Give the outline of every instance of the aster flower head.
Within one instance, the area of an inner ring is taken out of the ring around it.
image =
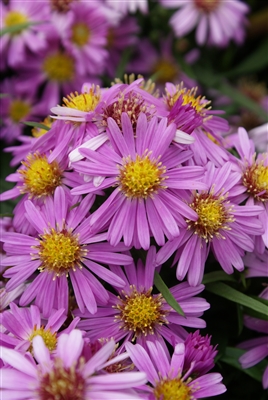
[[[248,5],[238,0],[191,0],[187,1],[181,0],[159,0],[164,7],[171,8],[180,8],[175,12],[171,18],[170,23],[177,37],[182,37],[189,32],[196,26],[196,33],[195,37],[198,44],[203,45],[207,43],[215,46],[222,47],[227,46],[230,40],[232,39],[239,44],[243,42],[245,34],[246,19],[246,15],[249,11]]]
[[[180,305],[185,315],[181,316],[173,309],[168,304],[161,294],[153,294],[153,285],[155,269],[155,258],[156,252],[155,247],[151,247],[148,252],[145,267],[140,259],[135,267],[134,263],[130,266],[123,269],[118,266],[110,266],[110,269],[119,277],[124,280],[125,284],[123,290],[117,290],[118,296],[109,292],[109,301],[107,305],[98,307],[97,313],[93,316],[87,312],[83,315],[79,312],[74,313],[84,319],[79,322],[80,329],[86,330],[89,338],[93,341],[99,338],[112,336],[118,342],[124,338],[124,342],[136,339],[138,342],[143,343],[146,339],[163,341],[162,337],[172,344],[175,341],[180,342],[186,338],[187,333],[183,326],[188,327],[205,328],[205,321],[199,318],[205,310],[209,308],[209,305],[204,299],[194,296],[198,294],[205,288],[202,284],[192,289],[187,282],[182,283],[171,288],[171,292]]]
[[[180,343],[175,346],[174,351],[171,357],[165,351],[159,342],[147,342],[147,351],[139,344],[134,345],[130,343],[126,343],[126,348],[134,364],[138,370],[146,372],[150,386],[148,386],[149,400],[179,400],[177,399],[194,400],[218,395],[226,392],[226,388],[221,382],[223,377],[218,373],[202,374],[196,378],[192,377],[194,366],[194,362],[185,372],[185,362],[186,352],[184,343]]]
[[[62,334],[59,338],[55,352],[51,354],[44,343],[43,338],[39,335],[33,338],[33,358],[29,353],[25,356],[15,350],[1,347],[1,356],[5,364],[10,367],[1,369],[1,373],[3,378],[2,387],[2,393],[10,398],[16,398],[17,400],[30,398],[34,400],[46,400],[49,398],[58,399],[63,398],[67,400],[84,400],[106,398],[137,400],[139,398],[133,388],[146,383],[146,377],[145,373],[136,372],[114,373],[108,374],[103,371],[106,365],[106,362],[114,349],[115,343],[111,340],[105,345],[91,358],[86,362],[82,354],[84,343],[81,331],[75,329],[68,334]],[[117,362],[116,356],[113,362]],[[14,388],[14,382],[16,382],[16,388]]]
[[[49,197],[41,209],[37,208],[29,199],[25,203],[26,217],[37,233],[31,236],[18,233],[7,233],[4,238],[4,246],[7,256],[4,261],[4,265],[14,266],[6,270],[5,277],[10,278],[7,284],[7,290],[14,290],[20,283],[24,282],[36,272],[40,271],[39,275],[35,275],[20,300],[20,305],[24,306],[30,303],[33,299],[45,317],[49,316],[53,308],[57,309],[62,308],[68,311],[68,276],[70,278],[78,306],[82,313],[87,309],[93,313],[97,311],[97,301],[104,305],[108,300],[108,294],[102,285],[96,278],[94,274],[108,282],[120,287],[124,286],[124,281],[99,263],[130,264],[132,260],[130,256],[116,253],[117,251],[126,250],[125,246],[120,245],[113,247],[106,243],[99,243],[106,240],[106,235],[91,234],[88,229],[88,220],[83,221],[94,201],[94,197],[88,196],[83,199],[74,197],[72,202],[60,186],[55,191],[54,198]],[[72,208],[76,203],[80,203],[78,207]]]
[[[1,285],[0,292],[0,312],[4,311],[9,305],[12,302],[19,298],[20,295],[24,292],[27,287],[28,286],[24,283],[23,283],[19,285],[14,289],[10,291],[7,291],[5,287]]]
[[[159,252],[157,258],[157,263],[161,264],[170,257],[173,252],[178,249],[175,258],[176,263],[178,260],[177,271],[177,277],[180,281],[185,277],[188,271],[188,281],[191,286],[201,282],[203,277],[205,263],[210,249],[226,273],[229,274],[233,273],[233,267],[241,271],[245,268],[242,258],[246,251],[252,252],[254,248],[254,242],[251,236],[257,236],[262,234],[263,230],[262,223],[258,220],[258,216],[262,212],[262,208],[258,206],[240,206],[234,203],[230,203],[230,198],[238,191],[237,184],[240,178],[239,174],[232,171],[232,163],[226,163],[222,168],[217,168],[209,162],[204,179],[210,190],[192,192],[188,200],[188,204],[198,215],[198,219],[193,221],[187,219],[187,229],[182,231],[180,237],[176,238],[162,247]]]
[[[244,325],[248,328],[265,334],[265,336],[258,337],[254,339],[247,340],[239,344],[238,347],[247,350],[239,359],[239,361],[244,369],[249,368],[257,364],[268,356],[268,344],[267,346],[268,338],[268,321],[252,317],[246,315],[244,318]],[[268,365],[264,371],[262,379],[263,388],[266,389],[268,388]],[[268,300],[268,288],[265,288],[258,297]]]
[[[27,2],[10,0],[8,5],[0,4],[1,24],[2,28],[11,28],[18,24],[27,24],[19,30],[5,34],[1,39],[1,57],[6,60],[8,66],[15,68],[26,61],[28,50],[37,54],[47,46],[47,41],[51,27],[49,24],[50,16],[48,4],[45,2],[35,2],[34,4]],[[27,23],[31,23],[28,26]]]
[[[72,164],[76,171],[91,176],[101,176],[105,178],[99,186],[95,187],[92,182],[79,186],[72,190],[72,194],[81,194],[115,186],[117,187],[108,198],[92,215],[89,222],[92,229],[105,227],[108,223],[108,239],[112,245],[116,245],[123,235],[125,245],[148,249],[150,244],[150,236],[154,236],[157,243],[162,246],[165,241],[164,234],[170,239],[179,235],[179,226],[182,220],[181,215],[191,214],[194,220],[197,215],[178,198],[174,197],[171,189],[193,189],[197,187],[205,187],[199,180],[204,171],[202,167],[181,167],[180,164],[191,157],[191,152],[184,152],[170,145],[174,137],[176,128],[174,124],[167,125],[168,120],[164,118],[159,123],[155,116],[148,122],[145,114],[141,114],[138,119],[136,133],[134,134],[130,117],[124,112],[121,119],[122,132],[114,120],[108,117],[108,125],[107,134],[110,141],[110,145],[103,146],[94,152],[89,149],[80,149],[81,154],[86,159]]]
[[[38,306],[32,305],[28,308],[20,308],[14,303],[10,303],[10,309],[3,312],[1,316],[1,322],[3,326],[9,333],[2,333],[0,343],[7,347],[12,347],[22,352],[31,351],[33,338],[39,335],[42,337],[46,346],[50,351],[54,351],[57,345],[58,336],[63,332],[68,333],[73,329],[74,329],[80,318],[73,320],[69,327],[63,331],[58,335],[57,332],[60,329],[67,317],[63,308],[57,311],[52,310],[48,320],[44,320],[41,315]]]

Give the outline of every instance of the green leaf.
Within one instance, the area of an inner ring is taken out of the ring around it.
[[[246,351],[238,348],[227,347],[224,356],[223,354],[219,361],[221,361],[229,365],[230,365],[252,377],[254,379],[260,382],[262,381],[262,377],[263,371],[266,365],[266,364],[265,360],[250,368],[244,369],[242,367],[238,360]]]
[[[154,284],[159,291],[163,296],[164,298],[171,307],[180,314],[180,315],[185,316],[185,315],[183,311],[178,303],[171,293],[169,289],[164,282],[157,271],[155,271],[154,280]]]
[[[222,94],[226,95],[231,98],[234,102],[238,104],[239,106],[244,107],[255,113],[257,115],[262,119],[267,120],[267,113],[262,109],[260,105],[248,97],[243,94],[237,89],[230,85],[226,83],[222,83],[217,86],[217,90],[219,90]]]
[[[265,316],[267,315],[267,307],[262,302],[244,294],[233,288],[221,282],[217,283],[211,283],[206,285],[206,289],[210,292],[227,299],[231,301],[249,308],[262,314]]]
[[[50,129],[51,128],[41,123],[39,123],[32,121],[23,121],[24,124],[28,126],[44,129],[44,130],[49,131]]]
[[[6,34],[11,34],[16,33],[28,28],[29,26],[41,24],[48,22],[46,21],[35,21],[30,22],[27,22],[6,27],[1,30],[0,31],[0,37]]]
[[[236,282],[235,278],[231,275],[229,275],[222,271],[213,271],[215,272],[211,272],[204,275],[202,283],[205,284],[213,283],[213,282],[225,280],[223,281],[229,281]]]
[[[239,65],[235,68],[228,72],[226,74],[227,77],[232,77],[250,73],[261,70],[261,69],[265,68],[268,64],[268,39],[265,39],[261,44],[254,52],[250,52],[250,55]]]
[[[243,308],[238,304],[236,304],[237,312],[238,331],[238,335],[239,337],[242,332],[244,324],[243,323]]]

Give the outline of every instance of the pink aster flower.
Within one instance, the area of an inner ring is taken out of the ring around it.
[[[27,287],[28,286],[24,283],[23,283],[19,285],[12,291],[7,291],[5,287],[1,287],[0,290],[0,312],[4,311],[9,305],[9,304],[15,300],[17,301],[17,300],[22,293],[24,292]]]
[[[268,356],[268,321],[255,318],[248,316],[244,316],[244,325],[248,328],[252,329],[259,332],[265,333],[265,336],[260,337],[253,339],[248,340],[241,343],[237,346],[248,351],[239,358],[239,361],[244,369],[249,368],[257,364]],[[263,374],[262,380],[263,388],[266,389],[268,388],[268,365]],[[268,301],[268,287],[258,296]]]
[[[241,272],[244,268],[243,257],[246,251],[252,252],[254,249],[254,242],[251,236],[261,235],[263,230],[262,225],[258,218],[262,210],[261,206],[249,205],[240,206],[234,203],[230,203],[229,199],[239,191],[236,185],[240,178],[239,174],[232,172],[232,167],[231,163],[226,163],[222,168],[216,168],[212,163],[208,163],[207,172],[204,177],[204,181],[208,186],[210,190],[193,192],[189,196],[187,203],[198,215],[198,219],[193,221],[189,219],[186,220],[188,227],[181,230],[180,236],[171,241],[166,243],[159,251],[157,257],[157,264],[163,264],[176,250],[175,261],[173,262],[178,262],[177,269],[177,279],[182,280],[188,272],[188,281],[190,285],[195,285],[200,283],[203,277],[205,264],[207,258],[210,250],[211,250],[223,269],[228,274],[233,274],[233,267]]]
[[[14,303],[10,303],[10,309],[3,312],[1,316],[1,322],[3,326],[9,333],[2,333],[0,343],[6,347],[13,347],[17,350],[24,352],[28,351],[32,345],[32,339],[38,335],[41,335],[47,348],[51,351],[55,350],[58,338],[63,332],[68,333],[75,328],[80,318],[75,318],[68,327],[68,328],[58,334],[56,332],[60,329],[67,317],[66,312],[63,308],[57,311],[53,310],[47,321],[41,318],[39,307],[33,305],[29,308],[20,308]]]
[[[145,114],[141,113],[138,119],[135,136],[129,116],[123,112],[121,121],[122,127],[122,133],[113,118],[108,118],[108,126],[107,133],[111,145],[104,145],[95,152],[89,149],[80,149],[80,154],[87,159],[73,164],[73,168],[78,172],[91,176],[101,176],[105,178],[99,186],[95,187],[92,182],[77,187],[72,190],[73,194],[89,193],[101,189],[117,186],[110,196],[90,217],[89,226],[93,229],[100,229],[108,225],[108,239],[112,245],[116,245],[122,237],[126,246],[148,249],[150,245],[150,236],[153,236],[159,245],[163,245],[165,241],[165,235],[169,238],[173,238],[179,235],[179,226],[183,220],[182,217],[190,214],[194,220],[197,215],[190,207],[173,194],[172,189],[186,189],[205,188],[204,184],[199,181],[204,171],[202,167],[182,167],[180,164],[191,157],[191,152],[184,152],[175,147],[170,145],[174,137],[176,128],[174,124],[167,125],[167,118],[162,119],[159,124],[155,116],[148,122]]]
[[[61,19],[62,24],[58,25],[58,30],[64,47],[68,53],[72,54],[76,61],[77,70],[80,75],[90,74],[95,75],[100,74],[104,68],[104,62],[108,54],[105,48],[107,31],[107,21],[98,5],[93,2],[73,2],[68,13],[64,15],[64,19]]]
[[[148,0],[105,0],[106,4],[110,7],[124,14],[129,13],[127,12],[134,13],[138,11],[138,10],[144,14],[148,13]]]
[[[71,282],[79,309],[83,313],[86,309],[93,313],[97,311],[97,301],[101,304],[105,304],[108,300],[108,293],[94,275],[114,285],[122,288],[126,282],[98,263],[123,264],[130,264],[132,260],[130,256],[116,253],[117,251],[126,250],[125,246],[121,244],[113,248],[109,243],[99,243],[106,240],[106,235],[91,234],[88,229],[88,221],[83,221],[95,199],[88,195],[82,200],[76,197],[72,204],[62,188],[58,187],[55,191],[54,198],[48,197],[42,209],[37,208],[29,199],[25,203],[26,216],[29,222],[35,229],[37,234],[31,236],[14,232],[5,234],[3,241],[7,256],[4,261],[4,265],[13,266],[5,272],[5,276],[10,279],[7,285],[6,290],[13,290],[21,283],[34,276],[27,289],[23,294],[20,300],[20,305],[25,306],[33,300],[45,317],[49,316],[53,308],[57,309],[62,308],[68,311],[68,275]],[[72,208],[76,202],[80,203],[78,207]],[[38,270],[42,273],[33,276]]]
[[[27,50],[36,53],[43,49],[47,46],[47,38],[51,29],[51,25],[49,24],[50,16],[49,7],[47,2],[30,2],[10,0],[8,5],[0,4],[1,25],[1,29],[12,27],[18,24],[37,22],[37,24],[31,24],[14,33],[6,33],[1,39],[1,58],[6,60],[7,66],[16,67],[26,61],[26,54]]]
[[[150,386],[146,386],[149,393],[148,400],[188,399],[194,400],[218,395],[226,392],[226,388],[221,382],[223,377],[218,373],[202,374],[196,378],[191,376],[194,368],[194,362],[185,372],[185,360],[186,354],[185,345],[182,343],[177,344],[171,357],[166,352],[159,342],[147,342],[148,352],[139,344],[134,345],[130,343],[125,344],[131,359],[138,370],[146,372]]]
[[[243,43],[245,34],[245,26],[247,22],[245,15],[249,12],[249,6],[243,2],[236,0],[176,0],[159,0],[164,7],[171,8],[180,8],[172,16],[170,23],[177,37],[182,37],[189,33],[196,25],[196,40],[199,45],[205,45],[206,43],[217,46],[227,46],[230,40],[232,39],[239,44]]]
[[[266,250],[261,254],[256,252],[250,253],[246,253],[246,254],[243,259],[245,267],[247,268],[246,271],[246,275],[245,273],[246,278],[255,277],[267,277],[268,275],[268,271],[267,267],[268,263],[268,249],[264,249]]]
[[[110,269],[119,277],[124,280],[125,284],[123,291],[117,290],[117,296],[109,292],[109,301],[107,305],[99,307],[94,317],[87,312],[83,315],[79,312],[74,313],[79,316],[82,316],[83,320],[79,324],[79,328],[87,331],[87,335],[93,341],[103,337],[112,337],[118,342],[124,338],[124,343],[135,339],[142,344],[146,340],[161,340],[164,345],[163,337],[172,344],[175,342],[182,342],[187,336],[187,332],[183,327],[205,328],[205,321],[199,318],[209,306],[205,299],[198,297],[194,297],[204,289],[204,285],[200,285],[194,288],[185,282],[170,288],[171,292],[180,305],[185,315],[186,316],[179,315],[175,310],[170,307],[161,294],[152,294],[155,269],[155,256],[156,252],[155,247],[151,247],[148,252],[145,267],[139,259],[136,267],[134,263],[123,270],[120,266],[110,266]]]
[[[50,398],[97,400],[107,398],[112,399],[137,400],[140,398],[132,388],[146,383],[146,377],[145,373],[136,372],[108,373],[103,370],[107,364],[107,360],[114,350],[115,344],[112,340],[106,344],[93,356],[86,363],[82,354],[84,343],[81,331],[77,330],[73,330],[70,334],[63,334],[59,337],[56,352],[52,355],[47,348],[42,337],[38,336],[33,338],[33,350],[34,358],[28,352],[25,356],[15,350],[1,347],[1,357],[8,368],[5,367],[1,369],[1,374],[2,378],[1,387],[2,393],[5,398],[20,400],[25,400],[30,398],[33,400],[46,400]],[[118,360],[118,356],[112,360],[116,363]],[[16,381],[16,387],[13,386]]]

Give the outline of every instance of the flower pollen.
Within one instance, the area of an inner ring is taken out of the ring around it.
[[[255,162],[250,166],[248,166],[244,172],[242,179],[243,185],[247,188],[247,192],[252,196],[258,201],[264,202],[268,201],[268,166],[265,166],[263,160],[259,162]]]
[[[157,384],[153,391],[156,400],[191,400],[192,396],[191,395],[191,391],[190,387],[189,387],[178,377],[173,379],[165,378],[160,380]]]
[[[114,307],[120,310],[120,314],[116,316],[116,320],[121,320],[122,324],[122,329],[134,332],[135,336],[136,337],[141,335],[154,334],[154,329],[156,325],[161,325],[168,322],[166,318],[168,311],[163,309],[162,306],[164,301],[161,294],[153,296],[151,293],[152,292],[152,288],[144,292],[139,292],[134,285],[130,285],[131,294],[129,295],[122,291],[121,296],[117,296],[121,301]]]
[[[161,165],[163,164],[158,160],[161,158],[151,160],[149,156],[150,156],[150,152],[142,156],[136,155],[136,159],[134,161],[129,157],[125,158],[123,166],[119,166],[120,172],[118,179],[119,185],[119,189],[124,193],[126,197],[133,198],[143,198],[145,199],[152,196],[154,194],[160,189],[165,189],[166,187],[161,185],[162,181],[166,179],[163,175],[166,171],[166,167]]]
[[[72,80],[75,71],[75,67],[73,58],[69,55],[59,51],[53,54],[48,56],[44,59],[43,66],[43,70],[46,74],[49,80],[58,82],[59,83],[67,82]]]
[[[38,127],[37,126],[33,128],[31,132],[33,137],[37,138],[42,136],[48,132],[48,130],[44,128]],[[41,124],[46,126],[47,128],[51,128],[52,124],[54,121],[48,115],[41,123]]]
[[[76,365],[72,365],[70,368],[63,367],[63,363],[60,359],[56,359],[52,370],[41,377],[40,380],[38,392],[38,398],[41,400],[84,400],[86,397],[85,393],[86,391],[86,383],[84,378],[80,370],[84,362],[83,358],[80,358],[80,368],[77,368]]]
[[[52,333],[50,329],[50,328],[45,329],[42,325],[38,330],[35,325],[34,329],[29,337],[29,341],[33,342],[32,341],[34,337],[39,335],[43,338],[44,342],[44,343],[49,350],[50,351],[51,351],[55,350],[57,343],[57,334],[56,332]]]
[[[196,7],[205,13],[210,13],[212,12],[219,7],[221,0],[194,0]]]
[[[23,181],[23,185],[21,189],[21,193],[29,193],[30,197],[38,197],[47,196],[53,194],[56,187],[61,186],[62,172],[58,164],[55,160],[49,163],[45,155],[41,155],[37,153],[31,154],[31,153],[26,157],[26,161],[22,161],[22,163],[27,169],[20,169],[18,172],[22,175]]]
[[[178,73],[178,69],[175,64],[170,61],[166,59],[159,59],[155,65],[153,66],[152,73],[151,75],[155,75],[157,82],[162,83],[169,82],[173,82],[175,79]]]
[[[63,106],[70,108],[71,108],[85,112],[89,112],[95,110],[96,107],[100,100],[100,93],[99,88],[98,86],[95,91],[95,89],[94,87],[90,89],[89,93],[83,93],[79,94],[78,92],[72,93],[66,97],[63,98],[64,105]]]
[[[18,100],[14,100],[10,103],[9,112],[10,117],[14,123],[18,123],[29,114],[31,109],[30,105],[26,102],[22,100],[16,99]]]
[[[70,269],[75,271],[77,266],[82,269],[81,263],[84,257],[87,253],[87,250],[83,249],[79,243],[78,236],[64,228],[60,231],[57,231],[53,228],[47,233],[40,235],[39,245],[35,247],[39,250],[38,257],[42,262],[41,267],[38,269],[42,272],[45,270],[54,274],[55,278],[64,274],[67,276]]]
[[[86,23],[82,22],[77,22],[79,23],[75,23],[72,27],[72,34],[71,38],[72,42],[76,44],[77,46],[82,47],[87,43],[90,37],[90,31]]]
[[[208,193],[196,194],[193,201],[189,206],[198,214],[198,221],[185,220],[188,224],[188,229],[193,229],[195,234],[202,238],[207,242],[215,236],[222,239],[226,239],[219,231],[220,229],[225,230],[230,230],[231,228],[226,224],[234,222],[234,218],[232,214],[229,213],[233,210],[233,206],[228,207],[229,201],[226,201],[226,196],[220,195],[217,196],[213,194],[213,189],[212,193]]]
[[[28,21],[28,20],[27,16],[22,13],[18,11],[12,11],[8,12],[5,18],[5,26],[9,28],[17,25],[27,23]],[[11,33],[11,35],[16,35],[20,34],[23,30],[27,28],[28,27],[24,27],[19,30],[15,30],[17,31]]]
[[[75,0],[50,0],[52,10],[59,12],[67,12],[70,8],[70,4]]]

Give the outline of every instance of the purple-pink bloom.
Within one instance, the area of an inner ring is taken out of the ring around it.
[[[185,167],[180,165],[192,156],[191,151],[184,151],[170,145],[175,135],[176,127],[173,123],[169,125],[167,119],[163,118],[159,123],[155,116],[148,122],[145,114],[141,113],[137,121],[135,136],[129,115],[122,113],[122,132],[112,118],[108,118],[107,134],[109,138],[109,144],[105,144],[96,151],[88,149],[80,149],[80,153],[86,159],[72,164],[73,168],[78,172],[90,177],[99,176],[104,178],[97,187],[91,182],[78,186],[72,190],[73,194],[93,193],[100,189],[116,187],[108,198],[91,216],[89,220],[89,226],[93,229],[100,229],[108,227],[108,240],[112,245],[116,245],[122,237],[126,246],[148,249],[150,245],[150,237],[153,236],[159,245],[164,245],[166,235],[170,239],[179,236],[179,226],[186,226],[182,216],[195,219],[197,214],[177,196],[173,193],[172,189],[202,189],[206,187],[200,180],[204,171],[203,167],[193,166]]]
[[[167,242],[159,251],[157,257],[157,264],[161,265],[176,251],[175,259],[174,263],[178,262],[177,269],[177,278],[182,281],[188,272],[187,278],[190,285],[195,285],[201,283],[203,277],[205,264],[207,258],[210,250],[211,250],[223,269],[228,274],[233,274],[233,267],[240,271],[244,269],[243,257],[246,251],[252,252],[254,249],[254,242],[251,236],[261,235],[263,231],[262,223],[259,221],[258,217],[262,211],[261,207],[253,205],[252,206],[246,205],[241,206],[230,202],[229,198],[231,198],[240,190],[237,184],[240,178],[239,174],[232,171],[232,163],[226,163],[222,168],[217,168],[209,162],[204,180],[210,190],[192,192],[189,196],[187,202],[190,207],[198,214],[198,220],[193,220],[187,219],[187,228],[182,228],[180,236],[171,241]]]
[[[164,400],[177,399],[194,400],[218,395],[226,392],[226,387],[221,382],[223,377],[218,373],[203,374],[197,377],[191,376],[194,368],[194,361],[189,369],[185,370],[185,362],[186,352],[184,343],[180,343],[175,346],[174,351],[171,357],[169,355],[161,345],[160,342],[151,342],[147,341],[146,344],[148,349],[147,351],[139,344],[134,345],[130,343],[126,343],[126,348],[134,364],[138,370],[146,372],[150,386],[146,386],[149,393],[147,400]]]
[[[106,234],[91,233],[88,228],[88,221],[84,219],[94,201],[94,197],[88,196],[83,199],[74,197],[72,203],[62,187],[57,187],[53,198],[49,196],[41,209],[28,199],[25,203],[26,217],[37,233],[32,235],[17,233],[6,233],[3,239],[4,246],[7,256],[3,261],[4,265],[11,266],[5,273],[5,277],[10,278],[6,288],[11,291],[31,277],[33,278],[20,300],[20,305],[25,306],[35,299],[35,303],[40,309],[44,317],[48,317],[53,309],[65,308],[67,313],[69,292],[68,282],[69,275],[79,309],[83,313],[86,309],[94,314],[97,310],[97,302],[101,304],[107,303],[109,297],[107,292],[95,276],[121,288],[125,285],[124,281],[99,263],[110,264],[130,264],[132,260],[131,256],[116,253],[127,249],[122,243],[114,247],[107,243],[100,243],[106,240]],[[42,273],[34,275],[38,270]]]
[[[68,334],[64,333],[59,337],[56,352],[50,353],[41,336],[33,337],[33,356],[29,353],[23,355],[16,350],[0,347],[1,356],[6,366],[1,369],[1,394],[7,399],[25,400],[29,398],[33,400],[62,399],[92,400],[107,399],[138,400],[140,396],[132,389],[147,382],[145,373],[137,372],[108,373],[103,370],[107,364],[111,365],[111,361],[107,361],[114,351],[115,345],[113,339],[107,343],[86,362],[82,354],[85,343],[82,337],[82,332],[75,329]],[[113,358],[114,363],[123,358],[121,356]]]
[[[79,311],[74,314],[84,318],[79,324],[79,328],[86,330],[89,338],[93,341],[103,337],[113,337],[117,342],[124,338],[124,343],[135,339],[142,344],[146,339],[153,340],[163,340],[164,338],[171,343],[183,341],[187,336],[187,331],[182,327],[205,328],[205,321],[199,318],[205,310],[209,309],[209,305],[202,297],[193,297],[203,291],[205,285],[199,285],[193,288],[186,282],[181,283],[170,288],[170,291],[183,310],[185,316],[180,315],[173,309],[169,305],[161,294],[152,294],[155,269],[155,259],[156,251],[155,247],[151,247],[148,252],[145,267],[139,259],[137,265],[133,264],[123,269],[117,265],[110,266],[111,271],[121,278],[125,283],[123,290],[119,290],[115,288],[117,292],[117,296],[109,291],[109,301],[107,305],[100,305],[94,317],[87,312],[83,316]]]
[[[249,11],[249,6],[243,2],[236,0],[176,0],[159,0],[164,7],[171,8],[180,8],[175,12],[171,18],[170,23],[177,37],[183,37],[195,27],[197,27],[195,37],[198,44],[201,45],[209,44],[221,47],[227,46],[232,38],[238,45],[243,43],[245,35],[245,28],[247,21],[245,16]]]

